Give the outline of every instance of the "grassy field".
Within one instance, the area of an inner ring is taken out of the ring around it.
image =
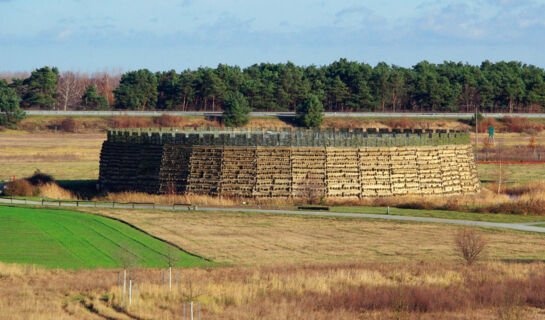
[[[43,134],[0,134],[0,162],[3,166],[0,170],[0,180],[10,180],[14,176],[18,178],[28,176],[38,169],[43,172],[53,175],[57,180],[82,180],[97,179],[98,175],[100,148],[105,138],[105,134]]]
[[[519,182],[527,182],[541,180],[545,180],[545,164],[502,164],[502,171],[503,179]],[[490,180],[495,181],[499,180],[499,164],[477,164],[478,175],[481,180]]]
[[[167,244],[152,237],[121,222],[99,216],[63,210],[34,209],[14,207],[0,206],[0,261],[7,262],[37,264],[57,268],[79,268],[120,267],[124,259],[128,259],[138,265],[152,267],[162,266],[166,265],[167,252],[171,252],[177,257],[180,266],[194,266],[206,264],[204,260],[185,253],[180,250],[169,249]]]
[[[90,212],[97,212],[127,221],[151,234],[155,234],[185,249],[216,261],[247,265],[277,265],[374,262],[397,262],[443,260],[454,260],[453,241],[455,233],[460,227],[447,225],[380,221],[361,219],[305,217],[242,213],[194,212],[180,212],[110,209],[85,209]],[[545,237],[536,234],[487,229],[483,231],[489,239],[488,259],[517,260],[545,260],[545,254],[541,248],[545,245]]]

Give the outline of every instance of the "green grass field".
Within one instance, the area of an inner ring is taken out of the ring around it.
[[[186,253],[148,235],[124,223],[104,217],[71,211],[0,206],[0,261],[4,262],[34,264],[55,268],[65,268],[76,269],[80,268],[121,267],[123,257],[127,257],[138,266],[155,267],[167,266],[167,255],[175,256],[178,262],[176,266],[197,266],[209,264],[209,262]]]

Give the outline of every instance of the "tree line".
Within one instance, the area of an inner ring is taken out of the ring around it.
[[[34,71],[25,78],[19,76],[1,82],[0,86],[16,93],[22,108],[74,110],[118,109],[127,110],[177,110],[220,111],[231,102],[234,93],[240,93],[246,101],[249,108],[256,111],[294,111],[311,95],[317,97],[325,111],[346,112],[352,111],[405,112],[417,111],[424,112],[473,112],[477,107],[483,112],[540,112],[545,106],[545,71],[541,68],[519,62],[495,62],[485,61],[478,66],[465,63],[445,62],[438,64],[422,61],[409,69],[381,62],[374,66],[368,64],[341,59],[328,65],[320,66],[298,66],[292,63],[262,63],[243,68],[221,64],[214,68],[203,67],[178,73],[173,70],[153,73],[146,69],[127,72],[121,75],[110,75],[106,73],[90,76],[72,72],[61,72],[56,68],[44,67]]]

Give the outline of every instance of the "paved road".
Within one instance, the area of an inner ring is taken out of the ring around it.
[[[222,112],[179,111],[60,111],[38,110],[29,110],[25,112],[29,115],[46,115],[51,116],[55,115],[70,116],[159,116],[163,114],[182,116],[221,116]],[[363,112],[353,112],[349,113],[335,112],[326,112],[325,117],[401,117],[420,118],[424,117],[435,118],[443,118],[470,119],[475,114],[471,113],[393,113]],[[504,116],[517,116],[531,118],[545,118],[545,114],[537,113],[528,114],[524,113],[487,113],[482,115],[486,117],[500,118]],[[252,112],[251,115],[257,117],[271,116],[278,117],[294,117],[294,112]]]
[[[530,232],[545,233],[545,227],[532,226],[535,224],[545,224],[545,222],[521,223],[500,223],[479,221],[448,219],[425,217],[403,216],[380,214],[346,213],[328,212],[277,210],[265,209],[239,208],[220,208],[208,207],[190,208],[186,206],[178,206],[174,208],[171,206],[131,205],[115,204],[116,205],[96,204],[78,204],[71,202],[54,202],[44,202],[44,205],[59,207],[86,207],[111,208],[115,205],[115,208],[136,209],[165,210],[177,210],[186,211],[190,210],[207,211],[240,212],[262,213],[288,215],[324,216],[331,217],[341,217],[364,218],[378,219],[394,221],[404,221],[428,223],[435,223],[460,225],[482,227],[499,228]],[[33,205],[41,205],[42,201],[30,201],[0,198],[0,203],[7,203]]]

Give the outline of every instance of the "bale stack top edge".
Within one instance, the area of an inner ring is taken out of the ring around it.
[[[139,129],[116,129],[108,130],[107,142],[139,144],[149,144],[160,145],[171,144],[187,146],[248,146],[279,147],[284,146],[289,147],[293,146],[302,147],[355,147],[418,146],[458,145],[470,143],[469,132],[465,131],[459,131],[419,129],[379,129],[375,128],[367,129],[305,130],[286,128],[279,129],[275,128],[266,129],[254,128],[242,129],[208,128],[197,129],[191,128],[147,129],[137,128]]]

